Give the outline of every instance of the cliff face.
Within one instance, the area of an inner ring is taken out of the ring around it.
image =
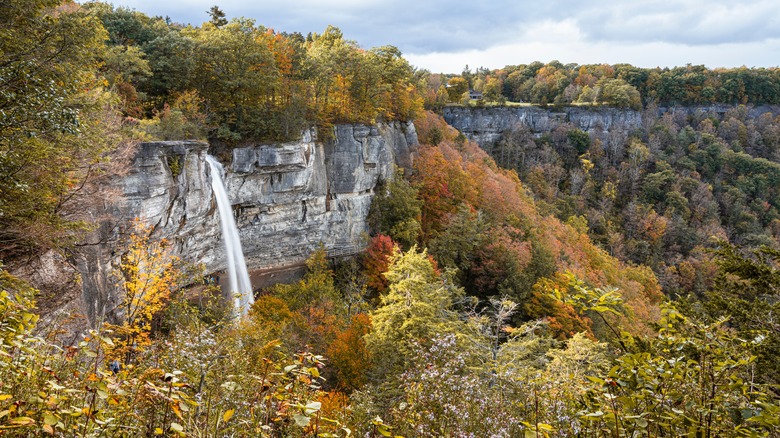
[[[564,124],[568,124],[587,132],[597,129],[608,131],[614,127],[618,127],[625,130],[631,130],[639,128],[642,122],[642,115],[638,111],[609,108],[592,109],[588,108],[567,107],[559,110],[549,110],[536,107],[488,107],[484,108],[454,107],[444,107],[443,114],[445,121],[463,133],[465,136],[483,146],[489,145],[499,140],[504,132],[524,126],[534,133],[547,133]]]
[[[721,118],[728,111],[736,107],[730,105],[714,105],[668,108],[661,107],[654,111],[648,110],[642,112],[633,110],[604,107],[567,107],[559,109],[544,109],[532,106],[522,107],[465,107],[453,106],[444,108],[442,114],[445,121],[463,133],[466,137],[484,147],[493,144],[501,138],[503,133],[521,127],[525,127],[535,134],[542,134],[552,132],[559,126],[568,125],[589,133],[596,131],[604,132],[617,131],[628,133],[641,127],[647,118],[658,117],[666,113],[682,113],[686,115],[706,115]],[[780,115],[780,106],[753,106],[744,108],[752,118],[767,112]]]
[[[417,138],[413,123],[395,123],[386,125],[338,125],[333,140],[318,143],[314,129],[304,132],[300,140],[290,143],[260,145],[233,149],[231,161],[225,164],[225,182],[234,211],[249,270],[284,268],[302,263],[321,243],[331,256],[354,254],[362,250],[368,210],[378,181],[392,178],[394,165],[409,167],[417,146]],[[78,252],[75,262],[81,274],[84,309],[92,325],[103,318],[111,319],[121,298],[115,289],[111,275],[122,251],[120,238],[127,233],[128,221],[138,216],[154,227],[155,236],[167,238],[171,242],[174,254],[188,262],[204,264],[208,273],[224,270],[226,265],[217,212],[210,184],[209,167],[205,160],[208,149],[207,143],[188,141],[142,143],[127,174],[105,190],[121,193],[95,215],[103,218],[97,229]]]

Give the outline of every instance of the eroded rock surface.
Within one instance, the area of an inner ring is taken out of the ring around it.
[[[549,133],[562,126],[579,129],[593,135],[601,136],[610,132],[628,134],[651,122],[653,118],[661,117],[667,114],[673,117],[713,117],[721,120],[728,111],[735,109],[735,105],[706,105],[702,106],[650,108],[643,111],[605,107],[569,107],[544,109],[536,106],[514,107],[471,107],[453,106],[445,107],[442,112],[445,121],[463,133],[466,137],[484,147],[491,146],[501,139],[504,133],[523,127],[537,135]],[[768,112],[774,115],[780,114],[780,107],[771,105],[741,107],[752,119]]]
[[[605,131],[609,131],[614,127],[629,131],[639,128],[642,122],[642,114],[638,111],[609,108],[586,108],[568,107],[557,110],[551,110],[528,106],[530,107],[486,107],[482,108],[458,107],[446,107],[443,111],[443,118],[451,125],[460,131],[468,138],[483,146],[490,145],[501,139],[503,133],[522,126],[537,134],[552,132],[558,127],[567,124],[586,132],[590,132],[597,129]]]
[[[366,219],[375,188],[380,180],[392,178],[394,166],[410,167],[417,145],[417,137],[413,124],[395,122],[388,125],[336,125],[333,140],[318,142],[314,129],[305,131],[299,141],[281,144],[264,144],[233,149],[231,162],[224,163],[226,171],[225,180],[249,268],[267,270],[280,269],[300,264],[322,243],[331,256],[354,254],[362,250],[367,229]],[[165,237],[171,242],[174,254],[191,263],[202,263],[208,273],[226,269],[217,211],[210,186],[210,170],[205,160],[209,144],[192,141],[141,143],[129,173],[116,180],[108,190],[122,193],[104,205],[105,212],[96,212],[96,217],[102,217],[100,225],[77,254],[75,263],[81,273],[84,309],[91,323],[117,317],[116,309],[121,300],[111,277],[122,251],[121,240],[127,234],[130,220],[138,216],[154,227],[156,237]]]

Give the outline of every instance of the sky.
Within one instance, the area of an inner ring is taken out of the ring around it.
[[[308,33],[321,32],[329,25],[339,27],[347,38],[357,41],[364,48],[390,44],[399,48],[412,65],[438,73],[460,73],[467,64],[472,71],[478,67],[495,68],[538,61],[586,64],[597,63],[628,63],[641,67],[669,67],[688,64],[703,64],[709,67],[774,67],[780,65],[780,0],[738,1],[706,0],[511,0],[307,0],[109,0],[116,6],[125,6],[153,16],[166,16],[175,22],[198,25],[209,19],[207,11],[217,4],[229,18],[244,16],[255,19],[258,24],[280,31]]]

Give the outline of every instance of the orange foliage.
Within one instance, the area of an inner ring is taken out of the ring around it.
[[[321,411],[322,417],[330,419],[336,419],[345,417],[347,407],[349,404],[349,397],[341,391],[335,390],[331,391],[320,393],[318,400],[321,404]]]
[[[668,223],[668,219],[661,215],[658,215],[652,208],[648,213],[641,218],[639,226],[641,234],[644,238],[652,243],[656,242],[661,238],[662,238],[666,231]]]
[[[416,122],[421,138],[429,138],[431,130],[436,129],[444,134],[437,146],[424,146],[416,163],[415,182],[424,201],[422,227],[427,236],[444,225],[447,217],[462,203],[482,212],[494,226],[508,226],[525,231],[518,241],[528,246],[516,251],[518,264],[525,267],[530,247],[537,245],[553,256],[558,272],[570,271],[594,287],[614,286],[621,290],[628,315],[621,322],[625,329],[633,333],[647,333],[660,314],[659,307],[662,297],[657,279],[647,268],[626,266],[594,244],[588,237],[554,217],[541,215],[514,171],[500,170],[491,158],[473,142],[458,143],[452,136],[452,129],[437,116],[428,113],[420,116]],[[566,309],[551,306],[548,312],[536,313],[552,316],[562,333],[588,326],[584,320],[580,321]],[[650,236],[663,236],[666,224],[652,219],[645,228]],[[598,75],[609,75],[609,71],[599,68]],[[479,268],[491,272],[488,265]],[[548,305],[539,301],[537,305]]]
[[[366,381],[366,374],[371,365],[371,359],[363,337],[371,331],[371,321],[367,314],[360,313],[353,316],[347,329],[337,334],[327,350],[327,355],[330,360],[330,365],[334,367],[340,388],[347,390],[359,389]]]
[[[275,65],[280,75],[289,76],[292,72],[292,59],[294,55],[294,50],[291,46],[288,38],[279,33],[275,33],[272,29],[268,29],[263,37],[264,41],[273,55],[275,60]]]
[[[367,278],[366,282],[367,286],[374,289],[381,294],[386,290],[388,283],[384,275],[388,268],[390,257],[393,253],[394,243],[390,237],[382,234],[378,234],[372,238],[363,257],[363,264],[364,272]]]
[[[531,300],[525,306],[525,310],[528,316],[533,319],[546,318],[553,337],[560,340],[570,339],[575,333],[583,333],[590,339],[596,339],[592,331],[592,320],[585,316],[579,315],[571,305],[556,300],[548,294],[548,290],[566,288],[567,279],[559,275],[551,279],[541,279],[534,287]]]
[[[325,299],[314,305],[305,307],[298,312],[301,316],[305,324],[299,331],[302,340],[311,347],[313,352],[324,352],[329,344],[338,336],[340,328],[343,326],[343,322],[337,315],[332,301]]]
[[[415,162],[416,176],[414,181],[422,201],[422,224],[424,239],[431,237],[431,234],[441,230],[445,224],[448,216],[456,212],[458,203],[476,204],[478,199],[478,186],[464,168],[464,163],[459,153],[443,143],[438,147],[425,147],[421,149],[419,158]]]
[[[445,122],[443,118],[439,115],[429,111],[419,112],[418,116],[414,121],[416,131],[420,142],[426,145],[433,145],[429,140],[434,137],[433,131],[438,131],[442,138],[439,140],[453,142],[458,135],[458,131],[454,128]]]

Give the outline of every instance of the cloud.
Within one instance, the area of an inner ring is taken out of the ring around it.
[[[198,24],[208,20],[207,10],[216,2],[229,17],[245,16],[256,19],[257,23],[280,31],[321,32],[330,24],[339,27],[346,37],[368,47],[391,44],[400,48],[413,61],[430,68],[432,60],[463,58],[455,71],[459,71],[464,64],[501,67],[506,64],[555,59],[565,62],[629,62],[641,65],[668,65],[704,62],[709,65],[763,65],[778,58],[774,49],[780,37],[780,3],[775,0],[740,1],[712,0],[550,0],[543,2],[500,0],[485,2],[450,0],[267,0],[258,2],[247,0],[114,0],[115,4],[129,6],[151,15],[169,15],[174,21]],[[757,59],[762,47],[766,48],[763,58]]]
[[[612,64],[626,63],[645,68],[679,66],[688,64],[703,65],[711,68],[744,66],[751,67],[769,67],[777,65],[775,60],[780,59],[780,39],[774,39],[758,42],[718,44],[698,46],[666,42],[621,43],[609,42],[595,42],[580,40],[562,44],[560,34],[557,37],[500,45],[483,50],[469,50],[456,52],[414,53],[405,55],[412,65],[435,72],[458,73],[467,64],[471,67],[501,68],[507,65],[526,64],[536,60],[546,62],[557,60],[563,63],[593,64],[604,63]],[[563,32],[574,32],[565,23],[560,25]],[[545,27],[553,27],[550,23]]]
[[[578,18],[578,23],[585,32],[588,39],[595,41],[665,42],[698,45],[762,41],[774,38],[780,38],[780,3],[772,1],[741,2],[714,0],[705,2],[700,0],[622,2],[613,0],[612,4],[587,9]]]

